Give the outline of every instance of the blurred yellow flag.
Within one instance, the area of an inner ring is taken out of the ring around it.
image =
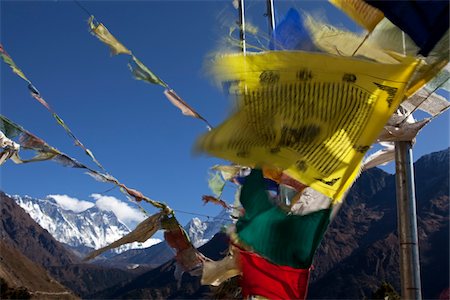
[[[383,12],[361,0],[329,0],[331,3],[343,11],[356,22],[360,25],[367,29],[368,31],[372,31],[375,27],[384,17]]]
[[[221,125],[198,139],[197,148],[213,155],[248,166],[269,166],[283,168],[289,176],[336,200],[340,198],[357,176],[361,160],[403,98],[404,89],[417,64],[415,59],[407,57],[397,64],[385,64],[323,54],[294,51],[281,51],[277,52],[249,53],[245,56],[239,54],[221,56],[212,68],[219,82],[228,87],[231,94],[236,94],[239,101],[237,111]]]
[[[114,37],[102,23],[96,24],[94,24],[94,19],[95,18],[91,17],[88,22],[92,33],[101,41],[109,46],[113,55],[122,54],[131,54],[131,51],[129,50]]]

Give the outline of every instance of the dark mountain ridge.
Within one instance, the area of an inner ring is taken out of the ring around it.
[[[71,289],[75,294],[80,296],[104,289],[135,277],[140,274],[141,270],[127,271],[82,263],[75,255],[62,244],[57,241],[45,230],[41,227],[21,208],[10,198],[0,191],[1,220],[0,225],[0,238],[2,245],[0,256],[1,267],[0,276],[10,286],[17,287],[24,286],[33,293],[38,286],[29,283],[30,281],[41,282],[43,277],[47,285],[39,284],[40,292],[48,292],[43,297],[49,297],[53,293],[67,292],[67,294],[60,294],[61,298],[69,298],[74,296],[61,286],[63,285]]]
[[[366,182],[370,173],[381,172],[378,169],[371,172],[366,172],[358,179],[341,210],[327,232],[315,258],[316,269],[312,275],[309,293],[311,299],[337,298],[348,299],[360,299],[364,296],[368,296],[384,281],[388,281],[398,292],[400,288],[399,265],[399,252],[397,228],[397,216],[395,192],[395,175],[383,174],[384,187],[378,190],[371,188],[365,193],[370,196],[370,190],[374,192],[370,198],[361,197],[360,189],[367,190],[371,185]],[[448,288],[449,275],[448,267],[438,273],[434,272],[444,265],[449,267],[449,149],[423,156],[414,164],[417,207],[420,260],[421,266],[422,292],[424,299],[436,299],[442,291]],[[358,216],[355,218],[355,208]],[[342,235],[347,237],[341,240]],[[342,248],[336,251],[335,247]]]

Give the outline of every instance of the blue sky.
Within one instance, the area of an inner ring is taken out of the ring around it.
[[[48,102],[86,146],[91,149],[107,170],[125,184],[141,191],[150,198],[168,203],[173,209],[215,216],[221,208],[202,205],[201,196],[210,193],[207,186],[208,168],[222,161],[209,157],[192,155],[194,140],[207,129],[200,121],[184,116],[166,100],[161,87],[134,80],[127,68],[127,56],[110,56],[108,48],[88,32],[87,15],[73,1],[0,1],[0,40],[7,51]],[[228,32],[226,26],[238,19],[230,1],[85,1],[82,4],[146,65],[173,88],[186,101],[214,125],[220,124],[231,112],[231,103],[213,84],[204,71],[204,65],[207,55],[218,49],[218,45]],[[6,193],[44,197],[49,194],[67,195],[82,200],[93,200],[89,196],[95,193],[104,193],[111,185],[94,181],[80,170],[63,167],[51,161],[18,166],[8,161],[1,169],[1,187]],[[1,114],[20,124],[58,149],[87,164],[93,166],[89,159],[72,141],[44,108],[29,95],[25,82],[14,75],[3,62],[0,67],[0,86]],[[449,113],[447,112],[424,129],[418,137],[414,150],[414,158],[449,147]],[[281,17],[292,6],[320,16],[334,24],[354,30],[360,29],[342,13],[325,1],[275,1],[277,16]],[[266,30],[264,1],[247,1],[247,20]],[[182,224],[186,223],[193,215],[176,213]],[[124,196],[116,189],[106,194],[125,200]],[[233,189],[228,187],[224,197],[231,202]],[[155,209],[145,206],[151,214]]]

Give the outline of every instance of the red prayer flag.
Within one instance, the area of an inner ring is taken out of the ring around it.
[[[309,278],[309,269],[297,269],[287,266],[276,265],[271,263],[257,254],[239,249],[242,274],[242,293],[244,298],[252,295],[256,295],[272,299],[305,299],[307,294],[307,290]]]

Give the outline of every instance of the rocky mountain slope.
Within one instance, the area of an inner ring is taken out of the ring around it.
[[[395,191],[395,176],[380,173],[380,169],[364,174],[357,182],[342,209],[328,230],[315,258],[316,269],[313,273],[309,293],[311,298],[361,298],[377,288],[381,281],[387,281],[398,291],[400,290],[399,263],[399,251],[397,229],[397,217]],[[449,149],[424,156],[415,163],[416,190],[422,287],[422,294],[425,299],[436,299],[449,285],[449,270],[440,266],[449,266]]]
[[[121,282],[129,280],[139,275],[144,269],[128,271],[81,263],[77,257],[62,244],[55,240],[46,230],[41,227],[21,208],[16,204],[14,200],[3,193],[0,193],[1,220],[0,225],[0,239],[2,247],[0,253],[1,270],[0,277],[10,287],[25,286],[34,297],[48,298],[57,293],[61,293],[58,297],[62,299],[72,299],[74,294],[84,297],[88,293],[102,290]],[[75,293],[71,294],[67,288],[63,288],[62,284],[70,289]],[[35,292],[46,292],[43,294]]]
[[[59,266],[65,266],[75,262],[75,257],[51,237],[49,233],[40,227],[21,209],[11,199],[1,192],[0,197],[1,218],[0,227],[0,277],[8,289],[18,289],[23,288],[29,296],[36,298],[41,298],[50,297],[50,295],[58,295],[66,299],[75,298],[73,294],[65,287],[59,283],[47,272],[46,268],[52,265]]]

